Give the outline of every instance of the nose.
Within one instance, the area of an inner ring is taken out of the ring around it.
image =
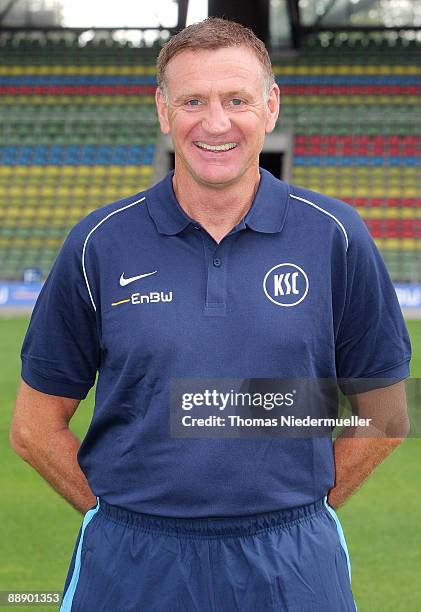
[[[231,127],[231,123],[227,113],[220,101],[213,101],[209,103],[205,117],[203,118],[202,125],[203,129],[209,134],[216,135],[226,133]]]

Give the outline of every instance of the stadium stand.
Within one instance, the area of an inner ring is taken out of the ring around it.
[[[289,60],[276,63],[274,70],[281,89],[281,111],[280,126],[290,125],[294,134],[293,182],[342,199],[355,206],[366,222],[385,259],[393,279],[399,282],[421,282],[421,200],[420,196],[421,136],[421,109],[419,103],[421,88],[421,50],[415,41],[403,41],[395,35],[369,34],[322,33],[311,37],[292,66]]]
[[[157,134],[157,124],[153,104],[155,85],[154,66],[157,48],[134,49],[118,46],[110,47],[102,44],[80,47],[68,44],[66,40],[31,40],[15,34],[2,41],[0,52],[0,274],[3,279],[20,279],[26,267],[39,267],[45,278],[70,227],[94,208],[145,189],[151,183]]]
[[[0,276],[4,279],[20,279],[24,268],[38,266],[45,277],[70,227],[92,209],[146,188],[152,181],[158,130],[153,103],[157,46],[138,48],[118,44],[94,43],[82,47],[70,43],[63,37],[30,39],[22,33],[11,33],[0,38]],[[421,281],[421,207],[420,192],[421,138],[419,134],[421,110],[417,103],[421,88],[420,49],[410,43],[405,46],[397,40],[374,42],[362,35],[358,38],[332,34],[330,38],[315,34],[296,57],[275,60],[274,71],[282,93],[279,129],[290,128],[294,133],[293,182],[344,199],[359,210],[383,253],[394,280],[406,282]]]

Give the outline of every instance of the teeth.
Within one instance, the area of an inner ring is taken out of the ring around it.
[[[200,148],[210,151],[227,151],[232,149],[236,147],[237,145],[236,143],[230,142],[232,143],[227,143],[220,145],[210,145],[203,142],[197,141],[194,144]]]

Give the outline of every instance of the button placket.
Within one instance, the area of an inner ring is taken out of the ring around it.
[[[207,268],[207,273],[206,296],[205,300],[204,311],[207,316],[224,316],[226,313],[226,293],[227,253],[230,246],[230,240],[227,236],[221,243],[217,244],[206,232],[202,232]]]

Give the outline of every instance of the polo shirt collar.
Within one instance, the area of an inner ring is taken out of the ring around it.
[[[289,184],[276,179],[266,170],[260,168],[261,179],[251,207],[244,217],[236,227],[240,229],[246,227],[258,232],[267,233],[277,233],[282,230],[288,209],[289,197]],[[173,188],[172,182],[173,172],[170,172],[163,180],[148,191],[146,201],[149,213],[155,224],[159,233],[166,235],[175,235],[181,232],[189,225],[195,226],[197,223],[185,213],[177,201]]]
[[[174,172],[170,172],[164,179],[147,191],[146,200],[149,213],[154,222],[159,233],[166,235],[176,235],[186,228],[190,224],[195,224],[194,220],[189,217],[180,206],[176,198],[173,188],[172,180]]]
[[[260,167],[261,179],[252,205],[243,220],[246,226],[255,231],[265,233],[279,233],[282,229],[287,215],[289,200],[289,185],[286,183],[277,179],[269,172]]]

